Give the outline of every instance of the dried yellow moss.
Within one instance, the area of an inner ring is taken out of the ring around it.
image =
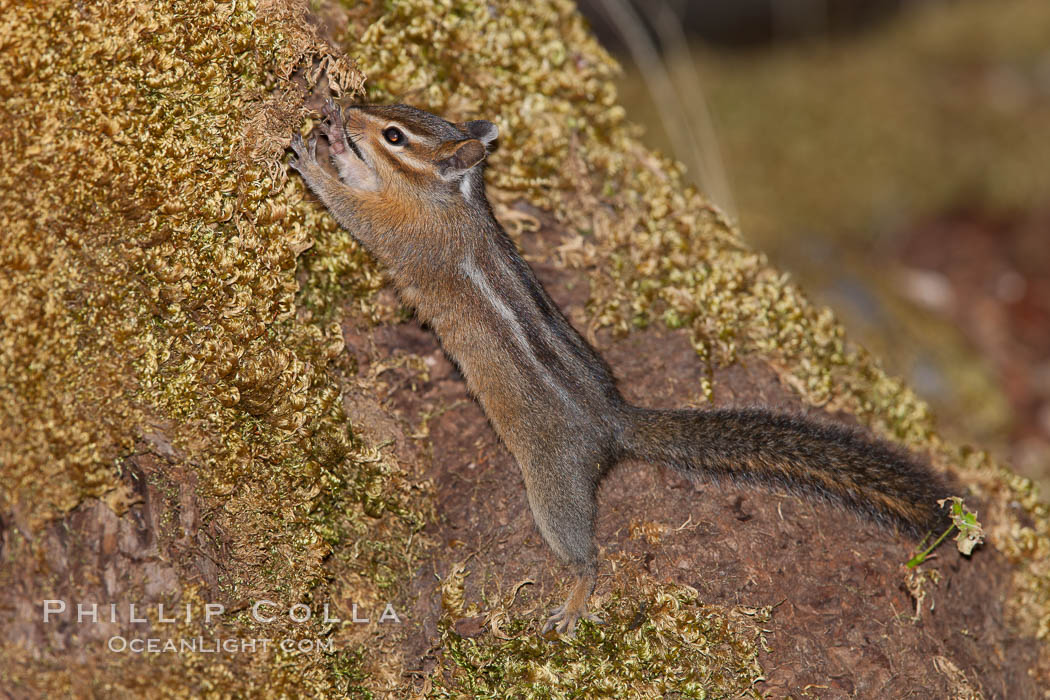
[[[765,647],[762,625],[771,621],[771,610],[727,609],[699,604],[695,590],[685,586],[657,585],[642,579],[633,579],[630,594],[616,594],[599,608],[604,624],[583,623],[572,641],[550,642],[519,620],[500,630],[500,636],[485,633],[474,638],[460,637],[449,623],[444,624],[442,638],[445,653],[454,663],[445,676],[436,676],[428,697],[523,698],[721,698],[760,697],[754,686],[763,676],[756,657]]]
[[[355,557],[342,563],[345,595],[358,601],[393,591],[404,581],[422,519],[398,466],[352,436],[329,364],[343,349],[335,313],[318,320],[298,311],[301,281],[317,306],[333,307],[335,291],[321,274],[315,287],[308,270],[297,277],[297,257],[331,226],[329,218],[301,205],[302,186],[288,182],[278,162],[289,133],[301,120],[304,89],[286,79],[295,68],[305,65],[309,85],[323,68],[336,89],[356,91],[364,77],[344,60],[334,57],[305,23],[304,8],[272,1],[258,11],[254,3],[165,0],[156,3],[62,2],[31,4],[0,1],[1,192],[0,303],[0,510],[12,513],[19,532],[32,533],[92,496],[103,496],[121,512],[129,505],[118,484],[131,454],[150,451],[193,473],[204,519],[223,535],[233,565],[221,572],[220,587],[229,600],[267,598],[286,606],[323,593],[325,556],[353,542]],[[324,696],[365,663],[350,645],[334,658],[317,651],[284,658],[278,653],[233,657],[170,655],[161,674],[151,671],[149,657],[100,653],[103,658],[73,666],[60,652],[37,660],[35,668],[18,666],[25,649],[5,648],[2,677],[33,694],[68,695],[77,688],[177,696],[299,692]],[[23,565],[47,561],[41,539],[15,539],[4,556]],[[330,636],[332,630],[315,623],[268,627],[263,634]],[[5,562],[0,583],[12,591],[21,571]],[[259,636],[259,627],[247,619],[235,622],[231,632]],[[58,584],[42,570],[33,580],[45,595]],[[358,257],[340,256],[341,274],[352,269]],[[95,591],[90,581],[73,580],[74,590]],[[182,601],[195,599],[189,582],[183,582]]]

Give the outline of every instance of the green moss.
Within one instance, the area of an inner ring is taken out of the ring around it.
[[[696,591],[685,587],[645,585],[626,594],[616,594],[599,608],[603,624],[582,623],[574,639],[551,641],[538,636],[527,621],[515,620],[499,631],[502,638],[487,634],[472,638],[461,637],[447,621],[443,628],[443,650],[451,664],[446,677],[437,679],[429,697],[460,697],[465,693],[478,698],[607,698],[638,697],[735,698],[747,695],[759,697],[753,686],[763,677],[756,658],[764,646],[761,626],[771,620],[771,610],[726,609],[698,603]]]

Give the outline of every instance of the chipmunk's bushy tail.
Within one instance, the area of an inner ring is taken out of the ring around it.
[[[949,495],[947,484],[942,478],[898,448],[870,438],[848,427],[755,409],[661,411],[637,408],[622,441],[625,457],[663,464],[689,476],[727,479],[737,483],[763,484],[821,497],[916,537],[948,527],[947,517],[938,508],[936,501]]]

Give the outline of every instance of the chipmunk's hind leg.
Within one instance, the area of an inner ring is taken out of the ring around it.
[[[554,611],[543,627],[541,633],[555,629],[558,633],[572,635],[580,617],[601,623],[600,618],[587,612],[587,603],[594,586],[597,567],[597,552],[594,540],[594,523],[596,511],[596,481],[586,477],[589,470],[576,467],[568,468],[532,463],[525,470],[527,494],[536,524],[545,540],[557,556],[573,569],[574,582],[564,603]],[[551,461],[557,460],[558,456],[551,456]]]

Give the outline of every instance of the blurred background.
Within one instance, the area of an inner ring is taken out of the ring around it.
[[[801,283],[815,301],[833,307],[857,340],[883,358],[890,372],[904,377],[933,405],[945,436],[988,447],[1050,493],[1050,0],[579,0],[595,31],[624,67],[620,90],[630,116],[646,128],[646,141],[685,164],[692,180],[739,224],[745,237]]]

